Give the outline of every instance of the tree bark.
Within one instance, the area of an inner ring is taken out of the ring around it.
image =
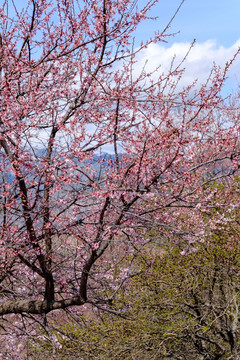
[[[83,305],[86,301],[80,296],[76,296],[71,298],[55,301],[48,303],[47,301],[35,300],[29,300],[11,301],[7,301],[1,304],[0,305],[0,315],[11,314],[11,313],[18,314],[26,313],[33,314],[40,314],[47,313],[53,310],[64,309],[70,306],[74,306],[75,305],[79,306]]]

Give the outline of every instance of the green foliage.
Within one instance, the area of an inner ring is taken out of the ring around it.
[[[117,311],[123,316],[117,316],[107,312],[100,317],[84,318],[79,326],[71,321],[63,325],[54,324],[56,330],[50,335],[55,337],[54,341],[39,340],[33,352],[38,359],[47,359],[48,354],[52,354],[51,358],[62,359],[96,359],[100,360],[113,359],[119,360],[178,359],[196,360],[209,359],[221,359],[226,360],[235,359],[240,352],[239,312],[240,308],[239,288],[240,254],[238,225],[236,221],[232,225],[228,225],[213,233],[205,243],[198,245],[198,250],[187,255],[181,255],[178,248],[163,252],[161,248],[154,246],[149,252],[152,256],[139,257],[137,266],[142,270],[141,274],[130,281],[117,295],[111,310]]]

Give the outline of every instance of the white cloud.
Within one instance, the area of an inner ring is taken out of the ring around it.
[[[225,67],[226,62],[230,61],[238,50],[240,46],[240,39],[230,47],[218,46],[214,40],[209,40],[203,43],[196,43],[191,50],[181,67],[181,69],[186,68],[181,82],[180,87],[190,85],[193,81],[198,80],[199,84],[204,82],[208,77],[214,63],[223,67]],[[170,47],[166,47],[159,44],[152,43],[145,49],[138,54],[137,57],[138,62],[135,67],[135,75],[140,73],[147,59],[147,63],[145,67],[146,72],[151,71],[155,68],[161,65],[159,71],[162,73],[168,73],[173,59],[175,56],[173,69],[183,60],[191,47],[191,43],[175,43]],[[228,86],[237,88],[238,83],[237,80],[240,73],[240,55],[230,68],[228,75],[231,79],[231,82],[228,82]]]

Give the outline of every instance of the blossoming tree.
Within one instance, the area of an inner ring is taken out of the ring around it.
[[[201,219],[197,209],[211,203],[213,196],[210,192],[202,197],[201,186],[213,178],[229,175],[237,169],[239,148],[236,136],[238,128],[229,120],[228,126],[223,126],[217,113],[223,114],[219,94],[226,72],[214,67],[208,81],[195,91],[194,84],[178,91],[178,83],[183,74],[181,65],[170,65],[168,74],[162,74],[159,68],[148,74],[144,67],[138,72],[137,61],[140,52],[152,42],[160,42],[165,39],[168,28],[137,48],[133,46],[134,31],[157,1],[150,0],[139,10],[135,0],[29,0],[24,8],[18,8],[6,0],[0,11],[0,99],[0,164],[1,168],[0,191],[0,295],[0,314],[45,314],[54,310],[83,305],[87,302],[107,304],[111,301],[119,285],[130,273],[130,263],[122,268],[119,260],[132,249],[139,250],[146,242],[151,230],[162,236],[184,237],[191,242],[194,236],[193,224],[186,222],[190,212],[201,229]],[[104,283],[113,281],[112,293],[104,293]]]

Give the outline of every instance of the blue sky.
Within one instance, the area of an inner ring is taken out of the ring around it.
[[[185,65],[187,69],[184,86],[194,81],[197,77],[201,83],[209,73],[214,62],[223,67],[227,61],[231,59],[234,54],[240,46],[240,0],[185,0],[183,4],[171,25],[168,33],[177,33],[174,37],[168,38],[168,42],[150,47],[149,51],[145,51],[144,56],[149,59],[149,66],[156,66],[160,62],[163,70],[167,70],[171,60],[172,56],[176,55],[176,59],[180,61],[184,56],[192,41],[196,38],[196,43]],[[137,39],[145,39],[153,34],[155,30],[161,30],[165,27],[180,4],[180,0],[160,0],[150,14],[159,18],[155,21],[148,21],[137,31]],[[240,81],[240,54],[237,60],[234,64],[229,72],[229,77],[224,90],[224,94],[237,91]],[[146,4],[146,0],[139,0],[139,6]]]
[[[178,42],[191,42],[195,37],[199,43],[211,39],[215,39],[218,45],[229,46],[236,42],[240,37],[240,0],[185,0],[177,16],[172,24],[171,31],[176,32],[180,31],[180,33],[170,40],[169,44],[175,41]],[[144,38],[152,34],[155,29],[161,30],[168,22],[180,4],[181,0],[160,0],[153,9],[151,14],[158,17],[157,22],[148,22],[139,29],[138,34],[139,39]],[[27,0],[14,0],[18,7],[24,6],[27,2]],[[139,7],[144,6],[148,0],[138,0]],[[4,1],[0,0],[0,6]]]
[[[174,41],[181,42],[191,42],[195,37],[199,43],[211,39],[215,39],[218,45],[229,46],[236,42],[240,37],[240,0],[185,0],[180,10],[172,24],[171,31],[176,32],[181,31],[169,42],[171,43]],[[150,33],[156,28],[162,29],[167,24],[180,2],[179,0],[160,0],[159,2],[152,11],[152,16],[158,16],[158,20],[155,22],[148,22],[139,33],[145,34]],[[140,5],[144,4],[147,0],[139,0]]]
[[[161,63],[163,71],[167,71],[171,62],[172,57],[176,55],[176,61],[181,61],[188,49],[193,39],[196,39],[196,44],[189,57],[185,65],[187,69],[184,86],[197,78],[202,82],[208,75],[214,61],[218,65],[223,66],[230,59],[240,46],[240,0],[185,0],[183,4],[171,25],[169,32],[177,34],[173,37],[168,38],[168,43],[157,44],[151,47],[143,53],[139,66],[144,63],[147,57],[149,67],[157,66]],[[159,18],[155,21],[147,21],[141,25],[136,34],[136,44],[154,34],[155,30],[162,30],[167,24],[180,4],[181,0],[160,0],[151,11],[151,15]],[[225,89],[225,94],[236,91],[240,82],[240,55],[238,59],[232,67],[229,73],[229,79]],[[15,3],[20,7],[27,3],[27,0],[15,0]],[[148,0],[138,0],[139,7],[144,6]]]

